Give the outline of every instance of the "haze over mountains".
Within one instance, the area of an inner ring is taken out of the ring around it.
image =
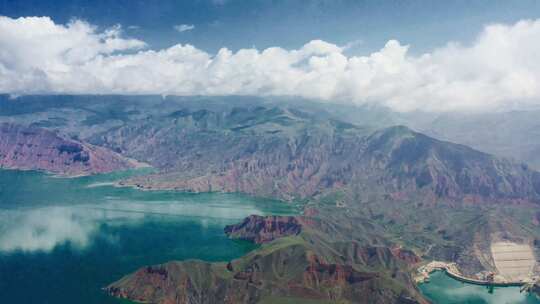
[[[439,139],[467,145],[479,150],[503,157],[510,158],[525,162],[533,167],[540,168],[540,157],[538,140],[540,136],[538,131],[540,126],[537,118],[540,114],[540,110],[534,107],[529,109],[517,110],[510,109],[494,112],[449,112],[439,113],[418,111],[405,113],[392,112],[391,110],[375,106],[364,106],[337,111],[343,119],[352,123],[361,124],[367,120],[368,124],[383,126],[401,124],[406,125],[418,131]]]
[[[540,112],[538,109],[514,110],[486,113],[472,113],[456,112],[440,113],[416,111],[412,112],[395,112],[390,109],[376,105],[353,106],[345,104],[335,105],[291,97],[262,98],[241,96],[221,97],[168,97],[164,99],[156,96],[30,96],[13,99],[4,94],[0,99],[0,107],[1,121],[6,122],[20,121],[24,123],[53,128],[65,134],[80,135],[84,139],[114,126],[119,126],[128,121],[158,115],[166,115],[181,109],[196,110],[205,108],[205,102],[211,101],[212,110],[229,111],[234,107],[256,107],[260,105],[274,106],[297,109],[323,119],[330,118],[373,130],[380,128],[398,125],[404,125],[414,130],[436,138],[466,145],[484,152],[526,163],[534,168],[540,168],[540,130],[537,116]]]

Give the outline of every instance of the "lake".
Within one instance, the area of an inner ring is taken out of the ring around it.
[[[225,261],[238,257],[255,248],[253,244],[228,239],[223,232],[223,226],[237,222],[251,214],[293,214],[298,212],[296,206],[273,200],[256,198],[237,194],[203,193],[195,194],[168,191],[146,191],[125,187],[115,187],[113,182],[131,175],[145,173],[141,170],[76,178],[60,178],[34,171],[0,170],[0,290],[3,303],[122,303],[123,301],[107,296],[100,288],[145,265],[195,258],[211,261]],[[528,304],[540,302],[534,296],[520,293],[518,287],[492,288],[462,283],[447,276],[442,272],[434,272],[429,283],[420,285],[420,290],[435,303],[443,304],[458,303]]]
[[[144,265],[195,258],[211,261],[225,261],[238,257],[255,248],[253,244],[228,239],[223,232],[223,226],[237,222],[251,214],[292,214],[297,212],[294,206],[273,200],[254,198],[237,194],[222,194],[216,193],[194,194],[166,191],[146,191],[125,187],[115,187],[112,183],[116,180],[139,172],[127,172],[76,178],[58,178],[39,172],[30,171],[0,170],[0,292],[3,303],[123,303],[101,292],[101,288]]]
[[[450,277],[441,271],[437,271],[431,274],[429,283],[420,284],[419,288],[424,295],[435,303],[440,304],[536,304],[540,302],[535,296],[527,293],[520,293],[520,287],[490,287],[464,283]]]

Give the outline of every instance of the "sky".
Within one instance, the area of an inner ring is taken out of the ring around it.
[[[190,1],[156,0],[81,0],[29,1],[0,0],[0,93],[21,94],[150,94],[173,95],[290,95],[323,100],[356,103],[379,103],[400,111],[422,110],[435,111],[483,111],[510,108],[523,108],[540,105],[540,64],[536,54],[540,54],[540,1],[435,1],[261,0],[194,0]]]

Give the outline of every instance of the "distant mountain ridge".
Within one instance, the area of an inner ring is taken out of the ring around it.
[[[241,192],[289,200],[322,197],[336,191],[347,201],[369,200],[376,196],[391,196],[395,199],[417,199],[434,202],[438,200],[477,202],[540,202],[539,174],[525,165],[504,159],[500,159],[465,146],[437,140],[402,126],[386,128],[373,132],[369,129],[338,121],[319,119],[302,112],[279,108],[254,107],[237,109],[224,113],[218,113],[206,110],[176,112],[163,119],[137,122],[113,129],[92,138],[92,142],[150,163],[162,172],[155,175],[137,177],[127,183],[154,189],[177,189],[201,192],[212,191]]]
[[[526,111],[506,111],[487,113],[440,113],[419,111],[400,113],[376,104],[357,105],[329,103],[295,97],[217,96],[166,96],[78,95],[40,95],[22,96],[15,98],[0,94],[0,122],[14,122],[26,125],[32,124],[57,130],[61,130],[63,134],[78,135],[83,140],[97,133],[123,125],[129,121],[149,118],[164,117],[176,111],[187,111],[210,110],[217,112],[226,112],[235,107],[244,108],[256,106],[290,108],[302,111],[321,118],[332,119],[368,127],[373,130],[396,125],[404,125],[418,132],[440,139],[467,145],[484,152],[525,162],[540,170],[540,125],[537,118],[540,114],[540,110],[534,108]]]

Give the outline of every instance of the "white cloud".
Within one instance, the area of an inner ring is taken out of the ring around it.
[[[48,207],[25,212],[11,211],[3,211],[0,215],[0,219],[2,219],[2,229],[3,233],[0,237],[0,251],[12,251],[16,250],[29,251],[50,251],[57,245],[69,242],[76,248],[84,248],[89,244],[92,234],[96,232],[97,228],[97,224],[92,221],[85,218],[86,215],[68,208],[58,207]]]
[[[181,33],[181,32],[190,31],[194,29],[196,27],[192,24],[183,24],[179,25],[175,25],[173,28],[177,31]]]
[[[178,201],[138,201],[131,199],[125,200],[110,196],[105,204],[58,206],[49,206],[9,210],[0,210],[0,253],[16,251],[51,251],[57,246],[69,243],[75,248],[84,249],[91,245],[98,238],[115,241],[115,234],[107,231],[101,231],[99,227],[105,224],[109,226],[134,226],[142,224],[147,220],[160,220],[152,216],[161,215],[175,216],[178,222],[183,220],[194,221],[198,219],[200,224],[206,228],[216,225],[222,227],[224,220],[239,220],[251,214],[264,214],[255,204],[249,204],[245,202],[239,203],[236,198],[224,198],[208,204],[201,204],[200,201],[184,198]],[[88,186],[95,187],[110,186],[110,183],[96,183]]]
[[[288,50],[278,47],[263,49],[242,49],[236,52],[223,48],[216,54],[209,54],[190,45],[177,45],[161,50],[139,50],[146,45],[142,41],[124,38],[119,27],[100,31],[83,21],[74,21],[66,25],[56,24],[47,17],[13,19],[0,16],[0,92],[16,94],[47,93],[93,93],[187,95],[292,95],[334,101],[346,101],[359,104],[369,102],[380,103],[402,111],[419,109],[439,111],[450,110],[482,110],[513,106],[540,105],[540,62],[537,57],[540,52],[540,20],[524,20],[512,25],[496,24],[486,26],[471,45],[452,43],[420,56],[410,55],[407,46],[392,39],[379,51],[363,56],[347,56],[344,48],[317,39],[296,50]]]

